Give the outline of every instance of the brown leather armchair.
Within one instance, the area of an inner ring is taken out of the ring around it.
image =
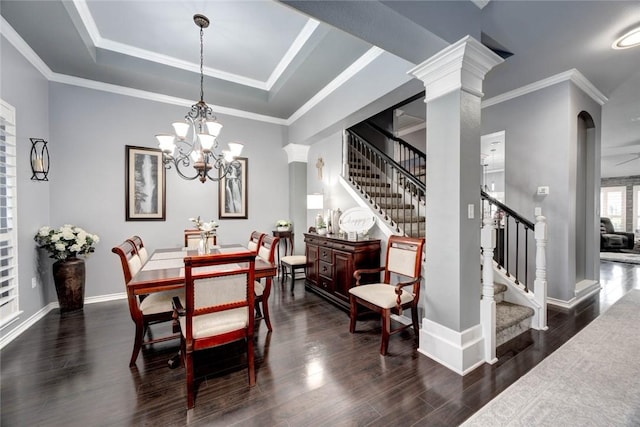
[[[614,251],[624,249],[629,250],[634,248],[635,242],[635,237],[634,233],[626,232],[616,232],[610,219],[606,217],[601,217],[600,222],[600,251]]]

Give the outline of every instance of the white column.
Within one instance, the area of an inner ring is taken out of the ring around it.
[[[487,72],[504,60],[468,35],[432,57],[409,72],[423,81],[426,89],[427,117],[426,259],[425,292],[422,300],[425,316],[420,334],[420,352],[463,375],[484,362],[484,342],[480,319],[481,280],[480,275],[480,204],[481,170],[480,159],[482,82]]]
[[[294,144],[289,144],[282,148],[287,153],[289,168],[289,218],[293,223],[295,254],[303,254],[305,250],[303,233],[307,231],[307,209],[306,205],[307,185],[307,167],[309,146]]]

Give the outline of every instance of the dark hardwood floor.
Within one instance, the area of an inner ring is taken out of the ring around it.
[[[200,377],[195,409],[187,414],[184,368],[169,369],[166,362],[178,349],[178,341],[158,344],[143,350],[135,368],[128,367],[134,329],[125,300],[87,305],[82,312],[61,315],[56,309],[4,348],[1,353],[1,426],[178,426],[182,425],[311,426],[373,425],[386,426],[453,426],[459,424],[555,350],[632,288],[640,289],[640,266],[603,262],[601,266],[602,292],[571,312],[548,308],[548,332],[529,331],[499,349],[499,361],[494,365],[484,365],[462,377],[417,352],[411,332],[391,337],[388,357],[379,356],[380,327],[377,319],[359,322],[356,335],[348,333],[348,314],[303,288],[303,280],[297,281],[294,295],[276,285],[270,300],[271,315],[274,331],[269,335],[263,322],[259,325],[256,338],[257,386],[249,388],[242,346],[232,345],[199,354],[196,375]]]

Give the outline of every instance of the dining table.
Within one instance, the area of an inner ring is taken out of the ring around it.
[[[184,257],[199,256],[197,248],[174,248],[156,249],[148,260],[132,278],[127,285],[127,291],[137,295],[142,295],[169,290],[184,288],[185,282]],[[269,262],[260,257],[256,257],[255,264],[255,280],[264,278],[269,281],[277,275],[277,264]],[[212,245],[211,254],[224,253],[244,252],[249,250],[245,246],[238,244]]]
[[[185,280],[184,257],[199,256],[198,248],[174,248],[156,249],[148,260],[132,278],[127,285],[127,291],[129,295],[142,295],[169,290],[185,288]],[[255,263],[255,280],[266,279],[269,288],[272,280],[277,274],[277,264],[269,262],[256,256]],[[244,246],[239,244],[228,244],[224,245],[214,245],[211,249],[211,254],[245,252],[250,250]],[[168,360],[168,366],[173,369],[180,365],[180,354],[179,352]]]

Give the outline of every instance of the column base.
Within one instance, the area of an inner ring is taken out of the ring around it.
[[[455,331],[425,318],[422,322],[422,327],[420,331],[419,347],[418,351],[423,354],[460,375],[465,375],[484,363],[484,340],[480,323],[462,332]]]

